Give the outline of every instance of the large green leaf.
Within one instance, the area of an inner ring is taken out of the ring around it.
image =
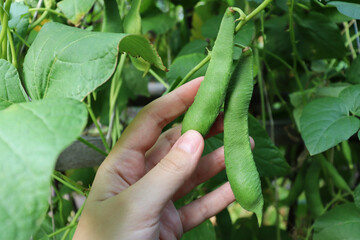
[[[1,154],[0,169],[2,169],[0,176],[0,194],[2,197],[0,201],[0,230],[2,239],[30,239],[31,234],[35,232],[44,216],[48,207],[48,199],[50,192],[50,176],[54,168],[55,162],[60,152],[79,136],[87,121],[87,111],[85,105],[78,101],[71,99],[60,98],[56,99],[49,99],[26,103],[15,104],[0,112],[0,150]]]
[[[339,95],[339,96],[345,103],[349,109],[351,113],[360,117],[360,84],[356,85],[354,85],[344,89]]]
[[[57,4],[59,9],[63,12],[66,17],[75,25],[79,24],[80,21],[91,8],[95,2],[95,0],[62,0]]]
[[[339,12],[345,15],[355,19],[360,19],[360,4],[347,2],[339,1],[332,1],[327,3],[329,4],[327,5],[332,5],[336,7]]]
[[[267,177],[283,176],[289,173],[290,168],[283,155],[277,147],[273,143],[269,137],[266,131],[260,124],[256,118],[249,114],[248,120],[249,122],[249,135],[252,136],[255,142],[255,147],[253,151],[254,160],[256,164],[257,169],[259,172],[260,176]]]
[[[134,56],[140,56],[150,63],[164,70],[165,69],[160,58],[148,40],[141,36],[124,34],[92,32],[71,27],[56,23],[47,23],[42,29],[28,51],[24,63],[25,84],[27,91],[32,99],[40,99],[50,97],[69,97],[81,100],[91,92],[110,78],[116,67],[119,52],[128,52]]]
[[[304,107],[300,121],[300,131],[305,144],[311,155],[314,155],[322,152],[351,137],[359,128],[360,120],[353,116],[349,116],[349,110],[346,104],[342,100],[337,98],[326,97],[314,100]]]
[[[0,110],[1,110],[9,106],[14,103],[25,102],[26,102],[27,97],[21,85],[21,84],[18,73],[16,69],[12,64],[5,60],[1,59],[0,60]]]
[[[297,41],[298,41],[297,48],[302,50],[298,53],[303,57],[309,59],[337,58],[340,59],[344,57],[346,53],[346,50],[343,38],[339,29],[336,23],[330,22],[326,16],[322,14],[315,12],[311,12],[304,14],[294,15],[296,24]]]
[[[346,203],[348,204],[339,205],[335,207],[331,210],[327,212],[316,220],[314,224],[314,240],[336,240],[340,239],[355,240],[359,239],[360,233],[360,209],[356,208],[355,204],[351,203]]]

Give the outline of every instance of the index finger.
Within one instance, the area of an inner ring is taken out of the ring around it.
[[[165,126],[186,111],[193,102],[194,98],[203,79],[203,77],[199,77],[187,83],[166,95],[159,98],[144,107],[137,115],[131,123],[126,129],[112,151],[116,155],[117,149],[124,148],[139,152],[143,154],[154,145]]]

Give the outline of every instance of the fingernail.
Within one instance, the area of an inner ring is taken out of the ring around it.
[[[177,146],[179,148],[185,152],[190,153],[195,153],[199,147],[200,143],[199,135],[201,135],[195,131],[191,130],[188,130],[179,140]]]

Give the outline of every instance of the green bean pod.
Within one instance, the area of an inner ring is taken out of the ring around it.
[[[223,16],[219,31],[211,55],[211,59],[203,81],[196,95],[194,102],[188,110],[183,120],[182,127],[182,134],[191,129],[196,130],[204,136],[206,135],[218,115],[224,100],[230,77],[231,68],[233,57],[234,31],[235,23],[234,13],[232,9],[228,8]]]
[[[349,186],[337,170],[330,162],[325,159],[325,157],[321,154],[319,154],[312,157],[312,158],[320,163],[324,172],[328,175],[333,182],[336,187],[347,192],[352,193],[352,192]]]
[[[290,206],[291,205],[298,199],[299,195],[303,192],[305,183],[305,175],[306,175],[304,166],[302,167],[300,171],[296,176],[296,177],[292,185],[288,195],[285,201],[286,204]]]
[[[248,110],[253,90],[253,61],[252,52],[249,50],[243,53],[231,77],[230,84],[226,97],[225,102],[224,131],[224,145],[226,170],[228,178],[236,199],[244,209],[254,212],[257,217],[259,225],[261,225],[264,200],[262,195],[260,178],[254,160],[249,139],[248,124]]]
[[[308,210],[313,216],[315,218],[319,217],[324,211],[324,207],[321,198],[319,187],[319,177],[321,168],[320,164],[316,161],[312,161],[312,162],[307,172],[305,180],[305,192]]]

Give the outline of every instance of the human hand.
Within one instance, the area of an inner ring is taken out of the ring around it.
[[[175,208],[173,202],[189,193],[192,189],[224,169],[224,152],[222,147],[201,158],[205,141],[198,132],[191,130],[181,136],[181,126],[175,127],[161,134],[162,128],[187,110],[192,103],[203,78],[198,78],[188,83],[144,107],[124,132],[114,148],[99,168],[73,239],[180,239],[183,233],[191,229],[222,210],[235,199],[228,182],[215,190],[179,209]],[[214,124],[207,137],[214,135],[223,131],[223,122],[221,114]]]

